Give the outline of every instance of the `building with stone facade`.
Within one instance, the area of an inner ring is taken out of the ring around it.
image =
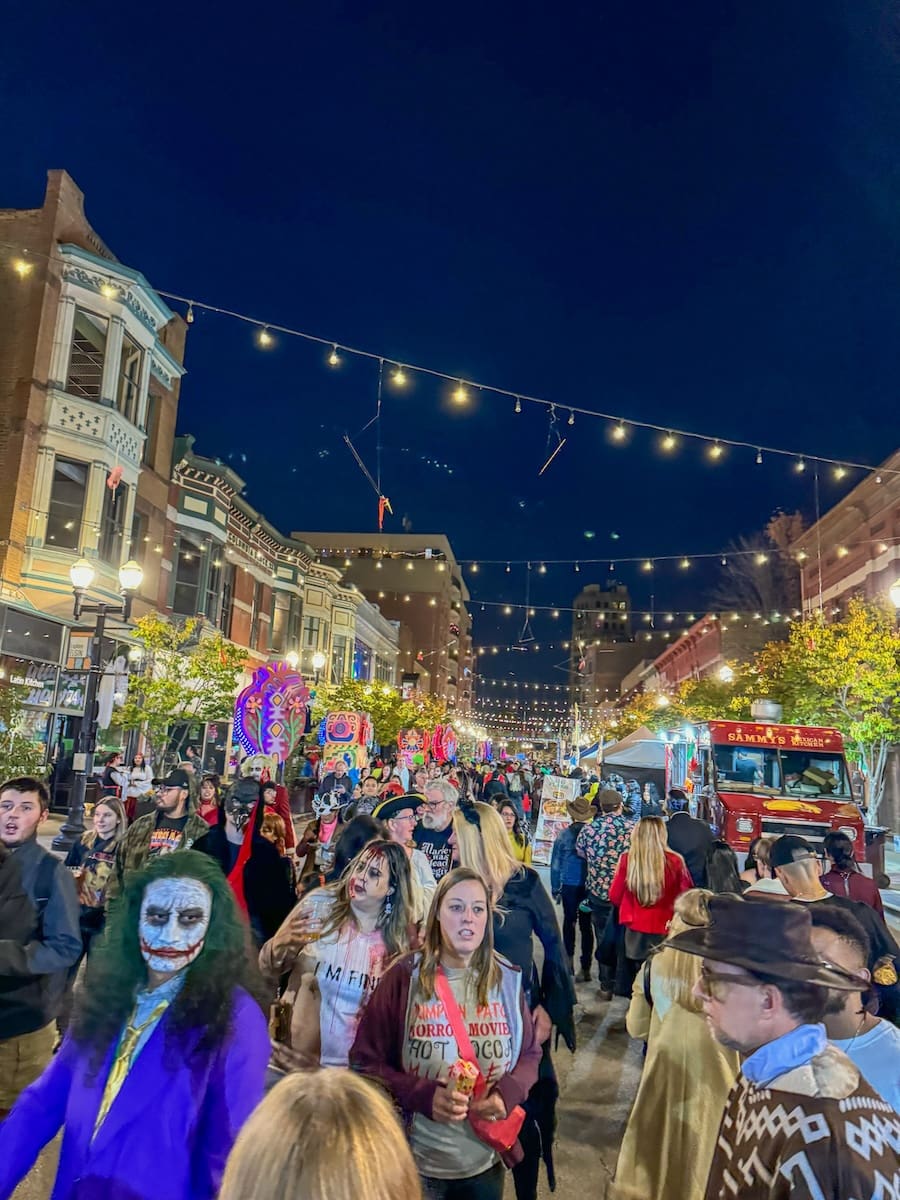
[[[570,704],[576,704],[587,715],[594,709],[618,698],[622,679],[648,652],[633,626],[630,595],[626,586],[611,580],[605,585],[589,584],[582,589],[572,602],[572,628],[569,653],[569,686]]]
[[[356,585],[370,602],[377,605],[384,616],[400,626],[399,682],[443,697],[449,709],[459,715],[469,715],[474,697],[475,661],[472,642],[472,619],[468,609],[469,593],[447,537],[439,534],[369,534],[303,531],[291,535],[315,548],[320,560],[342,570],[346,579]]]

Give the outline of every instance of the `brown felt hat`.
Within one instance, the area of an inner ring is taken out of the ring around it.
[[[689,929],[667,939],[666,946],[706,958],[740,967],[749,972],[845,991],[857,991],[867,986],[865,981],[823,959],[815,951],[810,938],[811,922],[810,913],[804,906],[792,902],[778,903],[765,896],[741,898],[732,894],[713,895],[709,901],[709,922],[707,926]]]
[[[567,812],[572,821],[584,823],[591,821],[594,815],[594,811],[590,803],[587,798],[582,796],[571,801],[567,802]]]

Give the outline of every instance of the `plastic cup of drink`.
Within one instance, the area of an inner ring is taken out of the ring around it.
[[[314,941],[318,940],[327,916],[334,902],[332,894],[324,889],[317,889],[308,895],[304,901],[303,914],[309,926],[309,940]]]

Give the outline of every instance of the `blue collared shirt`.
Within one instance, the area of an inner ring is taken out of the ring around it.
[[[784,1035],[762,1046],[747,1058],[742,1065],[742,1072],[749,1081],[759,1087],[765,1087],[780,1076],[810,1061],[810,1059],[824,1050],[828,1041],[824,1024],[802,1024]]]

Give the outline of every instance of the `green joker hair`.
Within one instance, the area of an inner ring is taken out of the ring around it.
[[[264,992],[246,922],[242,918],[229,885],[219,865],[210,856],[187,849],[154,858],[146,868],[128,875],[122,893],[111,902],[106,930],[88,959],[84,986],[80,989],[71,1025],[71,1035],[76,1043],[90,1051],[93,1069],[97,1070],[134,1009],[136,992],[147,983],[147,969],[139,947],[138,926],[143,895],[148,884],[161,878],[188,878],[207,886],[212,896],[210,919],[202,951],[186,969],[185,983],[172,1003],[167,1022],[167,1048],[183,1057],[188,1047],[199,1053],[220,1046],[231,1028],[234,988],[240,986],[261,1003]]]

